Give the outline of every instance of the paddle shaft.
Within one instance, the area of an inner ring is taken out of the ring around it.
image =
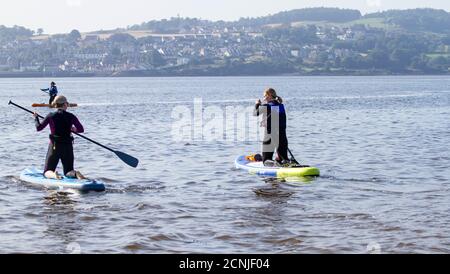
[[[288,147],[287,149],[288,151],[291,156],[292,160],[296,163],[298,164],[300,163],[296,160],[291,151]]]
[[[108,150],[112,152],[116,153],[116,151],[95,141],[87,137],[75,132],[72,132],[75,134],[80,137],[85,139],[91,142]],[[34,114],[34,112],[14,103],[11,101],[9,101],[9,104],[13,105],[27,112]],[[37,116],[43,119],[44,117],[38,114],[37,115]]]
[[[89,138],[78,133],[74,132],[73,133],[80,137],[89,141],[99,146],[112,152],[118,157],[125,163],[130,166],[135,168],[138,166],[139,160],[136,158],[123,152],[114,150]],[[10,100],[8,104],[14,105],[15,106],[27,112],[34,114],[35,113],[21,106],[14,103]],[[44,117],[36,113],[37,116],[41,118],[45,118]]]

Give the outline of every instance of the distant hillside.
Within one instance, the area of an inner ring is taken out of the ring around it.
[[[240,24],[261,25],[283,23],[290,23],[300,21],[322,21],[339,23],[353,21],[361,18],[361,13],[357,10],[346,9],[332,8],[307,8],[303,9],[298,9],[289,11],[285,11],[281,12],[275,14],[257,18],[242,18],[236,23]]]
[[[413,32],[419,32],[417,31],[450,34],[450,13],[443,10],[431,9],[427,8],[403,10],[392,10],[368,14],[362,16],[359,10],[320,7],[322,8],[308,8],[285,11],[270,15],[254,18],[242,18],[236,21],[212,21],[193,18],[188,18],[174,17],[169,19],[155,20],[150,21],[137,25],[130,26],[125,29],[121,28],[109,31],[103,31],[107,34],[127,31],[144,31],[152,33],[168,33],[172,34],[181,33],[188,33],[195,29],[197,30],[202,29],[207,32],[213,29],[252,27],[258,29],[268,25],[273,25],[292,24],[293,26],[312,25],[322,25],[344,27],[351,26],[357,24],[365,25],[369,27],[379,28],[387,30],[398,29],[402,29]],[[0,25],[0,41],[13,40],[19,38],[26,38],[32,36],[35,32],[26,28],[17,26],[11,27],[7,27]],[[92,32],[92,34],[97,34],[100,32]]]
[[[198,26],[209,27],[214,26],[237,27],[247,26],[248,27],[259,27],[271,24],[283,24],[301,21],[322,21],[336,23],[348,22],[362,18],[360,11],[348,9],[330,8],[306,8],[280,12],[272,15],[255,18],[242,18],[237,21],[230,22],[220,21],[214,22],[206,20],[202,20],[193,18],[172,18],[169,20],[151,21],[129,27],[130,30],[154,30],[157,32],[166,32],[170,30],[178,29],[182,28],[187,29]]]
[[[218,28],[231,27],[240,28],[245,27],[260,28],[269,25],[277,25],[304,22],[307,24],[325,24],[330,25],[345,26],[357,24],[363,24],[371,27],[382,28],[387,30],[401,28],[408,31],[414,32],[421,31],[439,33],[450,33],[450,13],[443,10],[429,9],[392,10],[381,12],[373,13],[362,16],[359,10],[332,8],[308,8],[285,11],[274,14],[256,18],[242,18],[236,21],[227,22],[223,21],[211,21],[192,18],[170,18],[169,20],[151,21],[129,27],[128,30],[144,30],[163,33],[176,33],[182,30],[190,30],[197,27],[207,28]]]
[[[450,33],[450,13],[443,10],[431,9],[411,9],[409,10],[393,10],[376,13],[369,14],[364,16],[364,18],[382,18],[386,24],[393,24],[410,31],[425,31],[439,33]]]
[[[12,41],[19,38],[27,38],[31,37],[34,33],[34,32],[30,30],[23,27],[17,26],[10,27],[6,27],[2,25],[0,25],[0,42],[3,41]]]

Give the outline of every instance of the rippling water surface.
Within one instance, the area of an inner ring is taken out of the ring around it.
[[[430,77],[270,77],[184,78],[56,79],[61,93],[81,106],[72,110],[84,124],[88,137],[139,158],[140,164],[137,170],[126,166],[113,154],[79,138],[75,140],[76,167],[89,176],[104,180],[107,184],[107,192],[83,194],[50,191],[31,186],[19,180],[20,171],[29,166],[42,167],[46,151],[48,132],[35,133],[32,116],[6,103],[10,100],[28,107],[34,102],[45,102],[48,97],[38,89],[47,86],[51,79],[0,79],[0,152],[0,253],[36,252],[41,253],[361,253],[371,252],[394,253],[450,253],[450,77]],[[192,108],[194,97],[202,98],[204,107],[251,106],[268,86],[275,87],[286,102],[290,148],[301,162],[319,167],[323,176],[308,182],[285,182],[260,178],[235,169],[233,160],[240,154],[258,151],[258,142],[218,141],[174,141],[171,134],[174,120],[171,116],[174,107],[185,106]],[[48,109],[37,109],[43,115]]]

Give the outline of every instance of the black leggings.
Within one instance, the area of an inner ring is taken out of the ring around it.
[[[288,160],[288,142],[286,134],[286,131],[280,131],[279,134],[279,142],[278,144],[271,144],[272,139],[266,140],[268,141],[263,142],[263,147],[265,146],[270,149],[271,145],[274,149],[276,145],[276,148],[279,160]],[[265,151],[265,149],[264,148],[262,154],[263,162],[267,160],[273,160],[273,155],[274,153],[273,148],[271,151]]]
[[[56,96],[57,95],[50,95],[49,102],[50,106],[51,105]]]
[[[44,172],[49,171],[47,170],[55,171],[57,166],[60,159],[63,165],[64,175],[73,170],[74,170],[74,159],[73,148],[72,143],[50,143],[48,149],[47,155],[46,157],[45,168]]]

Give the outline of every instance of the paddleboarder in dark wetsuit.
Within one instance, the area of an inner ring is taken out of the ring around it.
[[[50,85],[51,85],[50,88],[44,89],[40,89],[43,91],[48,91],[48,93],[50,96],[49,100],[49,104],[51,105],[55,98],[58,94],[58,90],[56,86],[56,83],[52,81]]]
[[[276,91],[270,87],[264,93],[264,103],[257,99],[255,106],[254,115],[258,116],[262,115],[263,118],[260,126],[265,127],[264,136],[264,140],[262,146],[262,159],[265,165],[267,160],[272,160],[275,148],[277,151],[277,157],[276,159],[278,163],[288,162],[288,141],[286,133],[286,113],[281,97],[277,96]]]
[[[66,111],[69,105],[66,98],[60,95],[61,96],[56,96],[51,106],[57,108],[55,112],[48,114],[46,118],[41,123],[36,113],[32,114],[35,118],[36,127],[37,131],[42,131],[48,124],[50,127],[50,142],[46,158],[44,173],[46,178],[61,179],[61,176],[56,171],[59,160],[61,160],[65,176],[81,179],[86,179],[79,171],[74,171],[73,138],[71,132],[84,133],[84,128],[75,115]]]

